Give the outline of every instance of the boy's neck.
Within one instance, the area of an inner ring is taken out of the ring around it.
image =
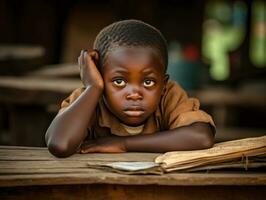
[[[145,124],[143,124],[139,126],[136,126],[132,127],[134,126],[129,126],[121,123],[125,130],[131,135],[135,135],[139,134],[143,131],[144,125]]]

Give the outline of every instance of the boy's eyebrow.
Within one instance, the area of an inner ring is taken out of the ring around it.
[[[143,70],[142,73],[145,74],[157,74],[156,71],[149,68],[147,68]]]
[[[130,72],[126,69],[122,67],[116,67],[115,69],[111,69],[110,72],[112,73],[116,73],[129,74]],[[155,75],[159,73],[157,71],[152,69],[149,67],[144,69],[140,72],[144,74],[144,75],[151,74],[155,74]]]
[[[121,67],[122,68],[118,67],[115,69],[113,69],[109,70],[113,73],[117,73],[116,72],[120,73],[124,73],[128,74],[129,73],[127,69],[126,71],[126,69]]]

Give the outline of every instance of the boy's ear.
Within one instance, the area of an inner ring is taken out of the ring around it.
[[[94,60],[95,64],[98,64],[99,62],[99,52],[96,50],[94,49],[91,51],[93,60]]]
[[[93,55],[92,57],[95,64],[97,68],[100,72],[101,74],[100,61],[100,55],[98,51],[94,49],[91,51]]]
[[[164,81],[164,85],[166,85],[169,79],[169,75],[167,74],[165,74]]]
[[[162,92],[162,94],[163,96],[166,90],[166,86],[169,79],[169,75],[167,74],[165,74],[164,81],[164,86]]]

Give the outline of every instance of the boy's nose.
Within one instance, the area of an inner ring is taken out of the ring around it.
[[[142,100],[143,98],[141,94],[137,92],[135,93],[131,93],[127,95],[127,99],[138,100]]]
[[[143,99],[143,95],[141,94],[140,90],[136,88],[132,88],[132,90],[128,93],[126,97],[127,99],[136,100],[142,100]]]

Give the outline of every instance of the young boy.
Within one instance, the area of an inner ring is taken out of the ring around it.
[[[199,108],[199,100],[192,98],[188,98],[184,90],[175,82],[168,80],[166,73],[168,59],[166,41],[160,32],[153,27],[141,21],[133,20],[124,20],[112,24],[104,28],[98,35],[94,43],[94,50],[89,52],[82,50],[79,58],[80,74],[84,87],[76,90],[62,103],[61,109],[46,132],[46,141],[49,151],[54,155],[60,157],[69,156],[78,151],[82,153],[97,152],[126,152],[130,151],[149,152],[164,152],[178,150],[187,150],[202,149],[212,147],[214,140],[215,126],[211,117]]]

